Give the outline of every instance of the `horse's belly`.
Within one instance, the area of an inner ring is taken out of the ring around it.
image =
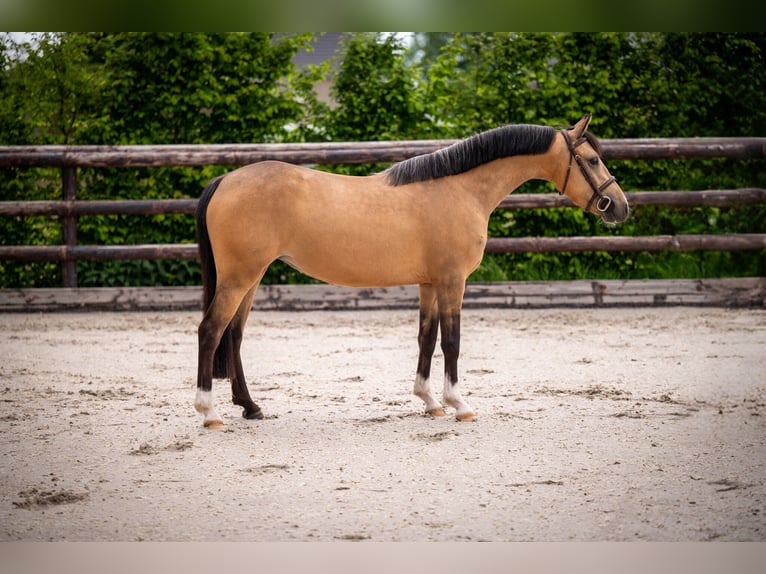
[[[293,253],[284,253],[279,259],[301,272],[324,282],[351,287],[380,287],[420,283],[428,279],[423,265],[412,252],[385,253],[376,253],[368,248],[355,248],[351,246],[338,245],[330,251],[319,247],[297,250]]]

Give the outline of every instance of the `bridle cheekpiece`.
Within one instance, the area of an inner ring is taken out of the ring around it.
[[[593,190],[593,194],[584,209],[587,212],[595,201],[597,210],[603,213],[607,211],[612,204],[612,199],[608,196],[603,195],[604,190],[611,184],[616,182],[616,178],[612,175],[599,185],[596,184],[587,168],[586,168],[584,159],[576,152],[576,148],[589,141],[584,135],[573,142],[568,133],[568,130],[561,130],[562,134],[570,152],[570,158],[562,188],[560,194],[565,194],[566,189],[570,176],[573,158],[578,165],[583,176]]]

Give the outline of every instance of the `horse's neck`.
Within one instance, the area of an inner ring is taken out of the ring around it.
[[[543,154],[533,155],[521,155],[502,158],[477,167],[464,174],[466,187],[477,196],[485,207],[488,214],[509,194],[525,182],[532,179],[541,179],[554,182],[558,181],[558,175],[551,157],[551,151]]]

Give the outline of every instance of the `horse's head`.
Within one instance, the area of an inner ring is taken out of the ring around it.
[[[567,165],[560,193],[566,195],[577,205],[586,211],[601,216],[605,223],[621,223],[628,218],[630,210],[626,197],[614,178],[609,172],[601,159],[600,147],[596,138],[586,131],[592,118],[590,112],[572,127],[560,132],[564,145]]]

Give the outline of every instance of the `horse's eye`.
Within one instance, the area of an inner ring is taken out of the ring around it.
[[[599,158],[598,157],[594,157],[590,159],[589,162],[593,167],[598,166],[599,162]]]

